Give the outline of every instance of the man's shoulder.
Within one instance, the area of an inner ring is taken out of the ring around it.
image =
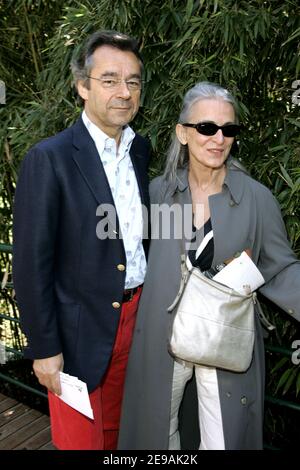
[[[142,142],[144,142],[148,144],[149,146],[149,139],[146,137],[145,137],[138,133],[135,133],[135,137],[134,138],[141,141]]]
[[[33,146],[33,149],[42,151],[47,152],[52,152],[56,150],[59,150],[63,148],[66,150],[67,146],[72,144],[74,128],[78,125],[76,121],[73,125],[63,130],[52,136],[46,138],[40,141]]]
[[[150,141],[146,138],[137,133],[135,133],[135,135],[131,145],[130,153],[132,157],[140,157],[139,160],[141,161],[148,167],[151,156],[151,150]]]
[[[141,135],[142,134],[136,133],[135,134],[133,141],[134,145],[140,147],[140,148],[145,150],[148,151],[150,150],[150,142],[148,138]]]

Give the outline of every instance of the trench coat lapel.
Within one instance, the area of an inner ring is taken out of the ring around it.
[[[223,185],[222,192],[209,197],[209,206],[210,210],[212,227],[214,235],[214,255],[212,265],[218,264],[228,257],[226,250],[227,245],[230,244],[230,240],[224,239],[224,234],[230,233],[231,229],[231,212],[235,206],[239,204],[243,196],[244,188],[240,175],[240,171],[247,173],[231,156],[226,163],[227,171]],[[178,202],[183,205],[192,203],[188,180],[188,167],[178,170],[175,184],[171,191],[174,202]]]

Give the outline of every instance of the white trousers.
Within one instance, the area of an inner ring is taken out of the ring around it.
[[[172,391],[170,424],[169,441],[169,450],[181,450],[179,431],[178,433],[178,413],[186,384],[191,377],[195,368],[195,375],[197,388],[198,404],[198,415],[201,437],[200,450],[225,450],[222,419],[217,378],[216,369],[212,367],[200,366],[182,362],[182,363],[175,361],[174,368]]]

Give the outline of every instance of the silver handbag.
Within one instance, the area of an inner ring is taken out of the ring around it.
[[[176,298],[173,303],[168,309],[170,313],[176,308],[169,343],[169,351],[176,358],[196,364],[206,365],[238,372],[244,372],[249,368],[252,358],[255,333],[254,310],[254,305],[257,301],[255,292],[245,295],[241,294],[226,286],[206,277],[195,267],[187,268],[184,256],[182,254],[182,276],[180,288]],[[273,328],[264,316],[260,307],[259,314],[269,329]]]

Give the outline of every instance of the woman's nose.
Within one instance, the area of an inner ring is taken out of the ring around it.
[[[222,130],[223,129],[218,129],[217,133],[214,136],[214,140],[219,143],[224,141],[224,136]]]

